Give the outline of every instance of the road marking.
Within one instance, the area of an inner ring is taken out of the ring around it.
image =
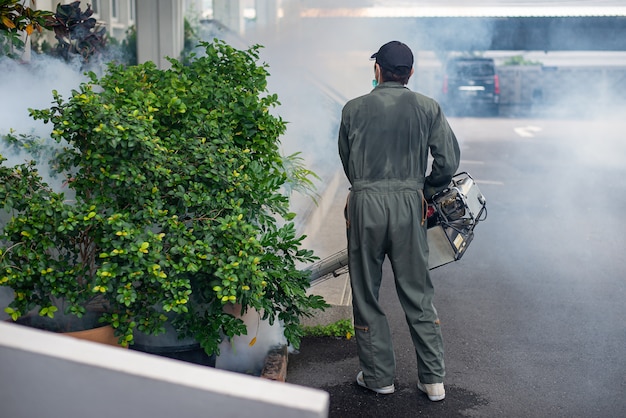
[[[484,161],[472,160],[466,160],[462,159],[461,161],[460,159],[460,164],[468,164],[473,165],[471,164],[478,165],[483,165],[485,164]]]
[[[518,127],[514,128],[514,132],[520,136],[521,137],[534,137],[536,132],[541,132],[542,128],[537,126],[533,126],[529,125],[529,126],[522,127]]]
[[[482,184],[499,185],[503,185],[505,184],[501,181],[489,180],[476,180],[474,181],[478,184]]]

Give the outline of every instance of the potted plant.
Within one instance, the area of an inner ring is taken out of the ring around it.
[[[69,4],[57,4],[56,13],[48,18],[46,24],[50,28],[54,31],[57,44],[53,52],[64,59],[69,60],[76,56],[80,56],[83,62],[88,63],[91,57],[100,53],[106,48],[107,41],[106,26],[99,24],[97,20],[92,16],[95,12],[91,9],[91,5],[87,5],[86,11],[82,11],[80,7],[80,1],[75,1]]]
[[[32,117],[53,125],[51,138],[59,144],[51,160],[56,172],[63,176],[67,190],[55,190],[42,180],[34,162],[0,168],[0,204],[10,215],[0,234],[0,285],[12,288],[16,296],[6,311],[14,320],[33,310],[42,316],[54,316],[60,310],[80,318],[93,306],[101,312],[100,322],[112,325],[122,345],[133,344],[134,333],[161,334],[169,317],[181,337],[193,337],[208,354],[216,353],[222,338],[247,333],[242,321],[223,307],[254,308],[270,321],[281,320],[287,340],[297,348],[301,335],[298,318],[326,305],[320,296],[307,295],[308,274],[296,266],[317,259],[310,250],[300,248],[303,237],[297,235],[289,208],[288,182],[295,179],[298,186],[311,187],[311,175],[297,155],[285,157],[280,154],[280,138],[287,124],[270,111],[279,104],[277,96],[266,91],[267,66],[258,64],[258,44],[246,50],[237,50],[218,39],[211,43],[201,43],[203,56],[193,55],[186,65],[172,58],[169,70],[159,70],[152,62],[127,67],[110,63],[103,77],[89,72],[90,81],[81,84],[66,100],[55,92],[51,108],[31,111]],[[38,156],[47,147],[43,139],[11,133],[4,141]]]
[[[34,33],[41,33],[44,28],[48,29],[47,21],[53,13],[46,11],[36,10],[31,6],[33,2],[26,5],[24,1],[18,0],[2,0],[0,3],[0,56],[6,56],[19,59],[23,53],[26,44],[24,35],[29,36]]]

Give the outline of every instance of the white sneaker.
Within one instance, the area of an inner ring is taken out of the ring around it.
[[[395,389],[395,388],[394,384],[393,384],[379,388],[372,388],[367,386],[364,380],[362,371],[360,371],[357,376],[356,380],[358,385],[362,387],[366,388],[380,394],[390,394],[394,393]]]
[[[445,397],[445,391],[443,383],[424,384],[418,381],[417,386],[419,390],[427,394],[429,399],[432,401],[442,401]]]

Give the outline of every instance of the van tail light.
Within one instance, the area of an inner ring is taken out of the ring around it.
[[[499,78],[497,74],[495,75],[494,76],[494,90],[495,94],[499,95],[500,93],[500,89]]]
[[[447,94],[448,92],[448,76],[446,75],[444,75],[442,90],[443,94]]]

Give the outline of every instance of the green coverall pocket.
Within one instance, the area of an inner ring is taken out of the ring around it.
[[[428,212],[428,203],[426,199],[422,190],[418,190],[421,200],[421,226],[422,224],[423,226],[426,221]]]
[[[354,324],[355,332],[368,333],[369,333],[369,328],[365,326],[355,325]]]
[[[350,193],[348,193],[346,200],[346,202],[344,208],[344,217],[346,224],[346,229],[349,229],[350,225],[349,211],[349,207]]]

